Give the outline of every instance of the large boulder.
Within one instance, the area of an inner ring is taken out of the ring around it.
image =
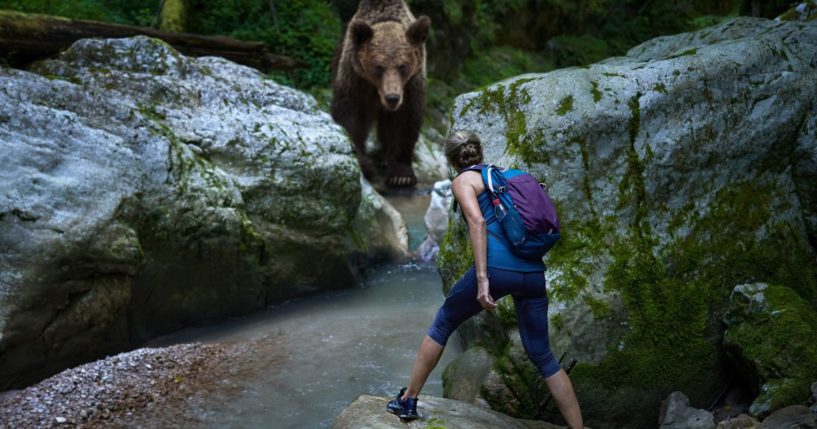
[[[794,291],[784,286],[757,283],[740,285],[734,288],[724,319],[726,330],[724,334],[725,351],[730,354],[758,394],[748,411],[755,416],[765,416],[774,410],[786,406],[806,403],[810,397],[812,380],[817,371],[817,344],[814,340],[814,334],[817,330],[817,311]]]
[[[349,287],[368,258],[406,255],[405,226],[387,202],[362,181],[348,138],[310,96],[277,84],[254,70],[217,58],[187,59],[159,40],[138,37],[130,39],[80,40],[58,58],[35,64],[30,71],[0,68],[0,304],[0,389],[28,382],[68,366],[135,345],[152,336],[198,320],[248,312],[290,297],[322,289]]]
[[[529,170],[545,182],[562,218],[562,240],[546,257],[550,299],[551,343],[557,356],[565,353],[579,362],[571,375],[589,424],[596,426],[656,427],[660,400],[676,389],[688,393],[693,407],[707,407],[718,395],[726,381],[720,317],[734,285],[758,280],[787,286],[811,305],[817,304],[817,179],[817,25],[743,18],[697,32],[657,38],[632,49],[629,54],[586,67],[520,76],[456,98],[451,129],[472,129],[480,135],[488,162]],[[542,381],[518,379],[531,371],[505,370],[506,356],[515,356],[512,305],[502,303],[497,315],[476,318],[482,329],[464,326],[467,340],[484,345],[497,356],[495,368],[521,399],[542,387]],[[466,227],[453,216],[437,261],[446,288],[450,287],[471,263]],[[520,400],[514,415],[527,417],[531,410]]]

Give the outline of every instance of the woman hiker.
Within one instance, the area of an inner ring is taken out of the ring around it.
[[[523,259],[513,254],[494,214],[494,209],[478,169],[467,169],[483,162],[482,145],[477,135],[467,131],[456,131],[446,140],[445,153],[449,164],[459,173],[452,183],[453,193],[467,220],[475,264],[453,287],[420,345],[408,384],[387,406],[387,410],[406,420],[417,419],[417,398],[429,375],[438,362],[449,337],[459,325],[482,310],[496,309],[495,301],[507,295],[513,295],[521,339],[528,356],[542,375],[559,409],[571,429],[583,428],[582,414],[570,380],[553,355],[549,347],[546,284],[544,274],[545,266],[541,259]]]

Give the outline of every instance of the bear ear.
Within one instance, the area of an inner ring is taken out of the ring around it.
[[[413,22],[411,24],[406,31],[406,35],[410,43],[414,45],[419,45],[425,43],[429,35],[431,21],[429,17],[422,15]]]
[[[365,22],[361,20],[354,20],[350,25],[352,40],[355,46],[359,46],[365,43],[372,38],[373,34],[373,29]]]

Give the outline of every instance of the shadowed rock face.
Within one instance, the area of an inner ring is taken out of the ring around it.
[[[345,135],[309,96],[269,81],[256,71],[216,58],[187,59],[160,41],[139,37],[131,39],[81,40],[57,59],[35,64],[29,72],[0,67],[0,313],[0,388],[22,384],[70,365],[134,345],[150,337],[194,321],[246,312],[283,299],[321,289],[350,286],[366,258],[402,256],[407,253],[405,225],[392,207],[360,179],[360,173]]]
[[[759,280],[788,287],[813,306],[817,303],[817,274],[814,245],[817,234],[817,116],[815,112],[817,68],[817,25],[752,19],[740,19],[693,33],[657,38],[632,49],[629,54],[586,67],[519,76],[456,99],[452,129],[472,129],[482,137],[488,162],[530,170],[546,183],[563,221],[562,241],[546,256],[550,298],[551,342],[557,357],[564,353],[580,362],[571,375],[590,425],[596,426],[656,427],[660,400],[676,389],[688,394],[693,407],[707,407],[723,386],[730,363],[724,358],[720,318],[734,286]],[[483,389],[483,396],[493,407],[522,417],[536,414],[544,388],[513,340],[515,321],[510,299],[493,315],[481,317],[462,331],[472,344],[483,344],[496,358],[493,370],[506,385]],[[448,288],[471,263],[465,227],[453,216],[437,262]]]
[[[765,417],[772,411],[790,405],[802,404],[809,398],[810,388],[817,373],[817,346],[812,338],[817,329],[817,311],[788,287],[757,283],[740,285],[733,290],[723,321],[725,326],[724,343],[726,350],[745,372],[744,376],[751,381],[749,385],[755,389],[757,396],[749,409],[751,414]]]

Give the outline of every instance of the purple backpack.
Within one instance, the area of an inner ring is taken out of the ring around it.
[[[475,165],[462,171],[481,171],[484,184],[494,207],[496,217],[510,243],[512,252],[519,257],[530,259],[540,259],[553,247],[560,237],[560,226],[554,204],[538,180],[528,173],[515,169],[502,169],[492,165]]]

